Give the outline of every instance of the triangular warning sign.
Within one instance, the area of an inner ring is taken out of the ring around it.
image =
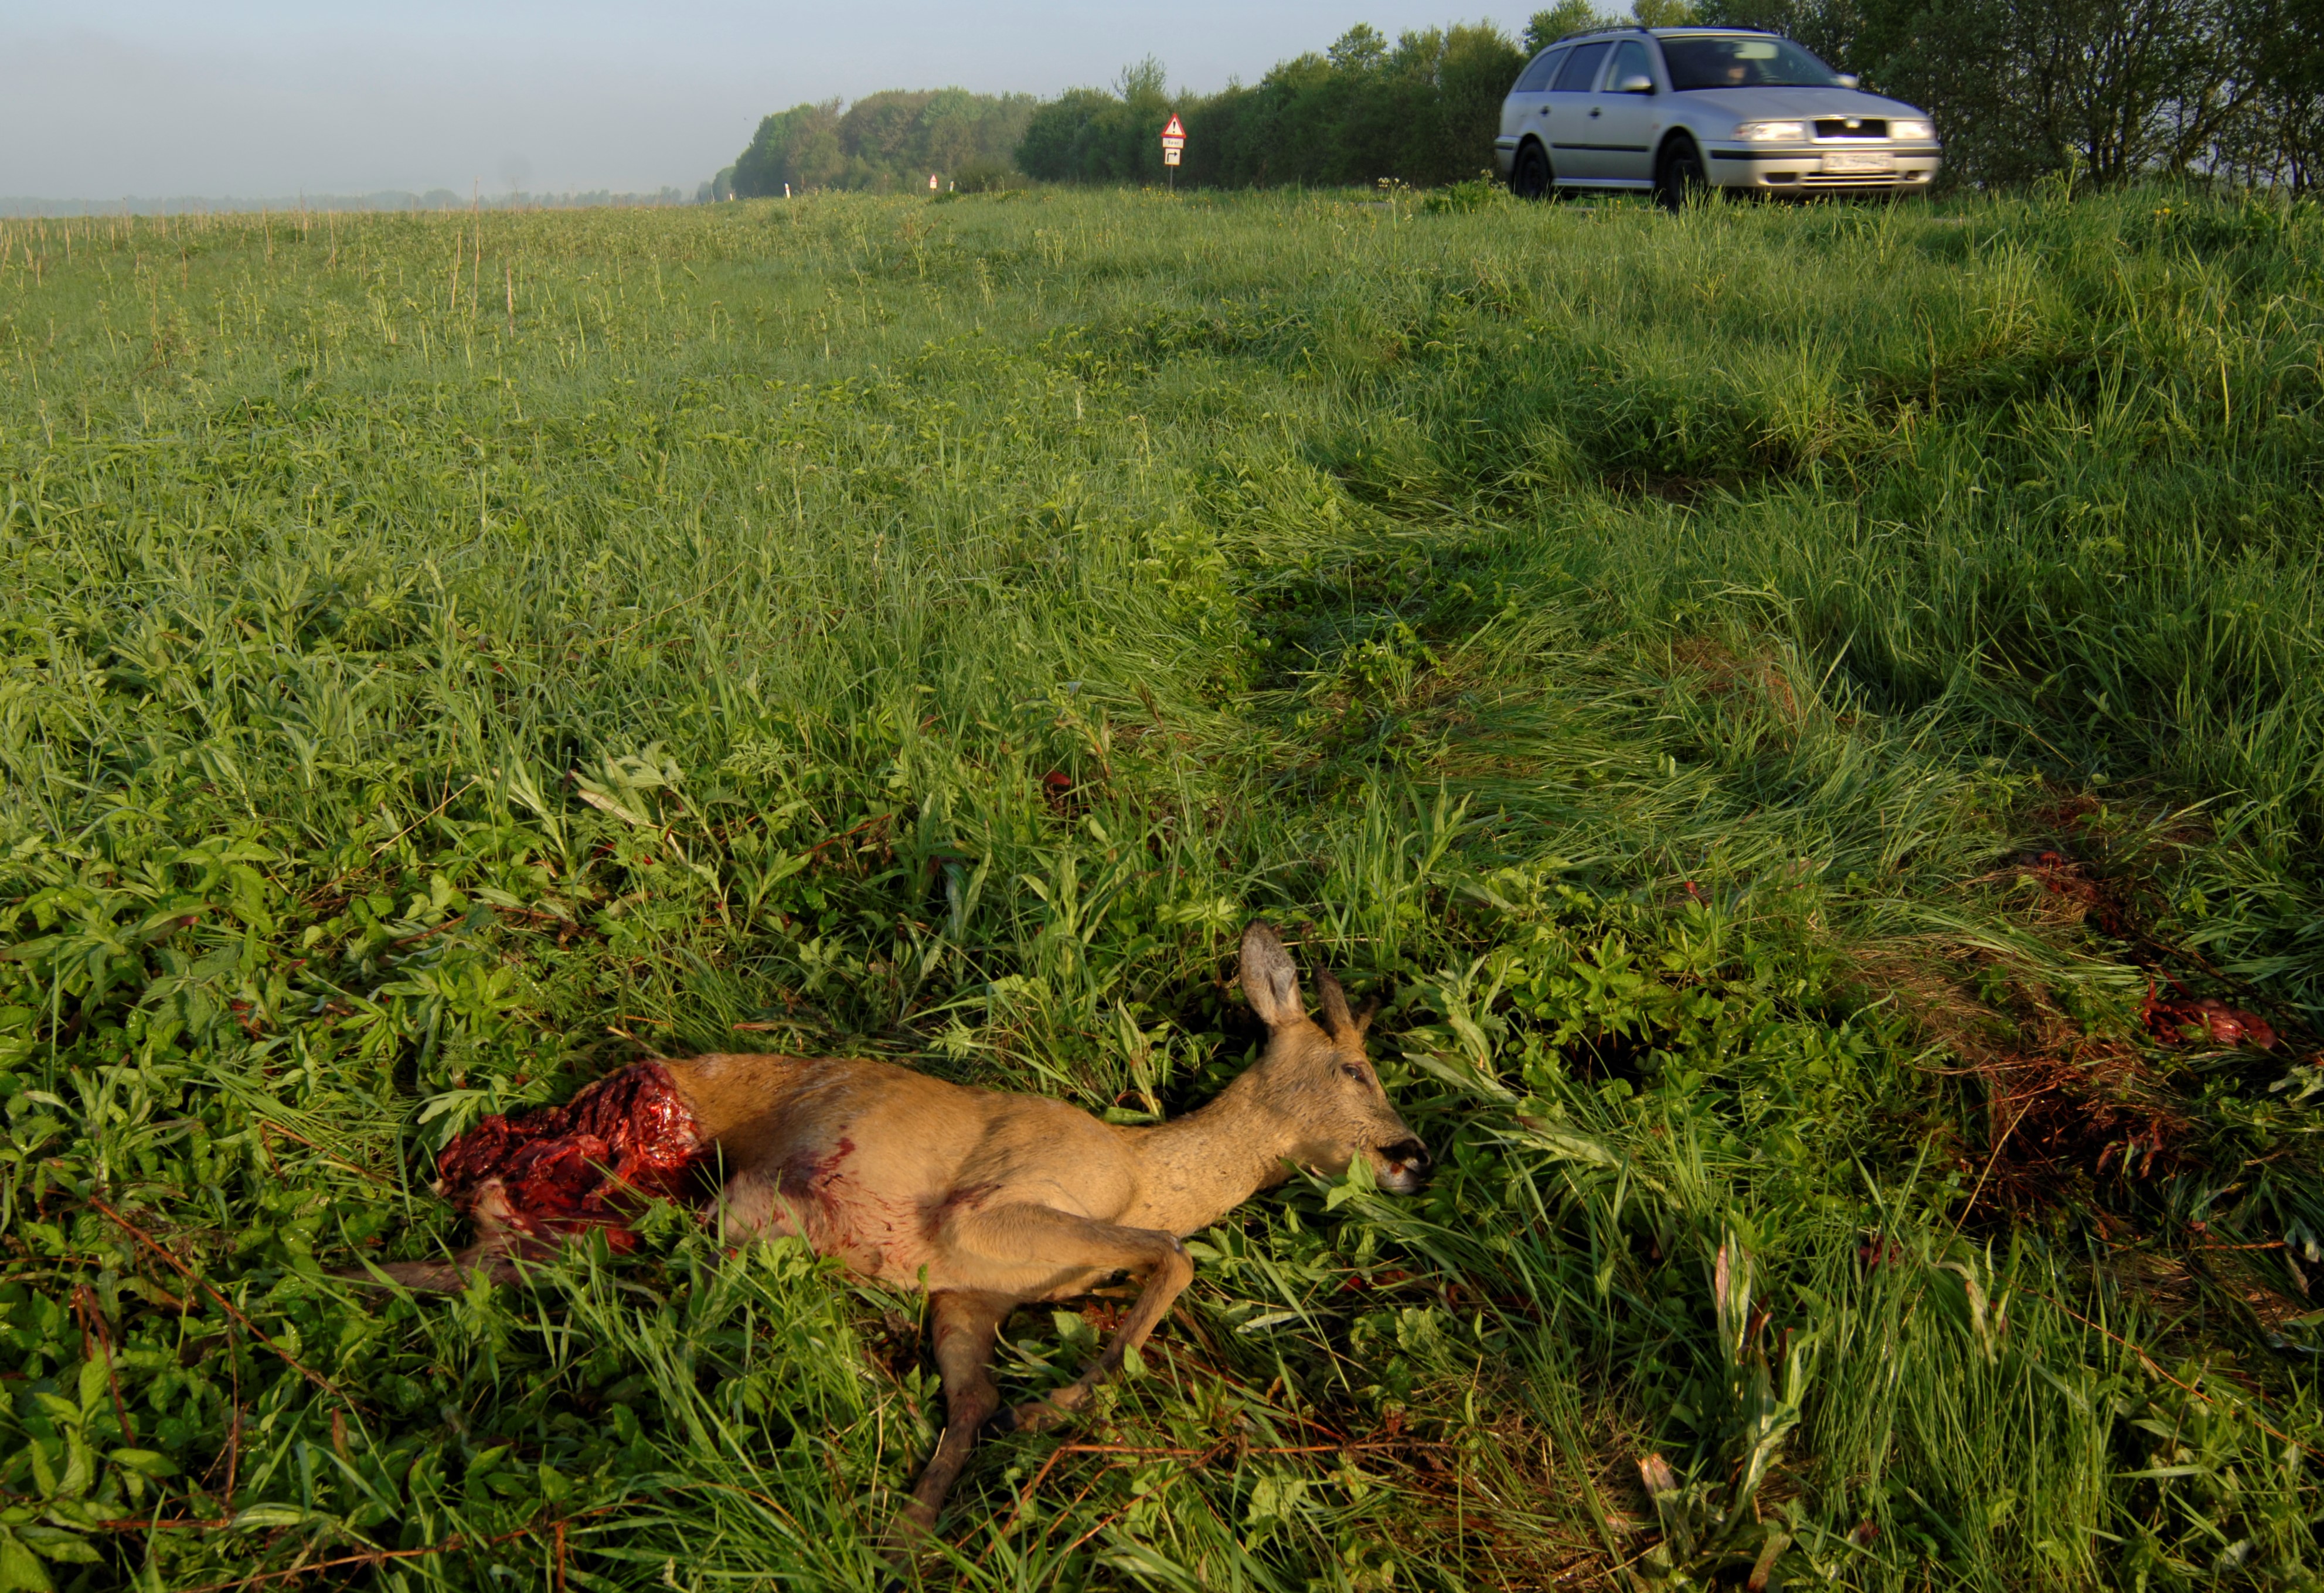
[[[1161,136],[1182,138],[1185,136],[1185,129],[1178,116],[1173,113]]]

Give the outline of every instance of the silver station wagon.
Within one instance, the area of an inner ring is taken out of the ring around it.
[[[1527,199],[1577,190],[1650,190],[1674,207],[1691,191],[1710,189],[1793,196],[1840,192],[1907,194],[1927,191],[1941,165],[1941,151],[1930,116],[1910,105],[1860,90],[1854,77],[1836,72],[1801,46],[1771,33],[1738,29],[1626,27],[1571,35],[1546,48],[1527,65],[1504,102],[1495,161],[1514,192]]]

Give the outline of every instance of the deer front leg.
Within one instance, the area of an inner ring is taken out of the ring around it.
[[[1143,1273],[1142,1290],[1130,1312],[1101,1352],[1071,1385],[996,1416],[991,1424],[995,1431],[1038,1431],[1057,1424],[1086,1403],[1091,1391],[1118,1370],[1128,1353],[1142,1345],[1193,1277],[1193,1264],[1179,1238],[1167,1233],[1107,1223],[1036,1205],[1019,1204],[975,1212],[950,1226],[945,1237],[965,1259],[982,1259],[1019,1270],[1028,1263],[1054,1267],[1060,1283],[1079,1273]]]
[[[945,1290],[931,1296],[936,1357],[946,1404],[946,1423],[937,1448],[914,1488],[912,1502],[900,1513],[896,1534],[901,1550],[932,1528],[948,1493],[964,1467],[984,1423],[1000,1406],[1000,1395],[989,1366],[1000,1324],[1018,1301],[1007,1295]]]

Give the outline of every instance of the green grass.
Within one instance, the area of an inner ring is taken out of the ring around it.
[[[2318,1586],[2324,980],[2324,212],[2159,194],[1914,208],[1645,209],[1050,193],[568,214],[12,224],[0,233],[0,1587],[678,1587],[873,1585],[880,1533],[936,1436],[922,1311],[778,1245],[733,1255],[674,1211],[634,1257],[576,1249],[528,1289],[421,1301],[352,1289],[328,1270],[456,1239],[426,1187],[435,1147],[481,1114],[548,1100],[637,1055],[729,1048],[868,1051],[1136,1117],[1200,1100],[1250,1055],[1259,1030],[1227,982],[1240,924],[1264,912],[1385,1010],[1374,1051],[1439,1167],[1420,1198],[1302,1182],[1198,1237],[1199,1281],[1142,1360],[1074,1430],[987,1445],[954,1496],[930,1586],[1302,1589],[1705,1584],[1922,1588]],[[2266,1016],[2277,1051],[2157,1042],[2139,1008],[2169,981]],[[1001,1366],[1012,1395],[1069,1375],[1111,1308],[1018,1315]]]

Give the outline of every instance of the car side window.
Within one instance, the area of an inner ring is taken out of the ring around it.
[[[1654,75],[1648,56],[1643,44],[1636,41],[1627,41],[1619,45],[1606,79],[1609,90],[1614,90],[1626,78],[1643,77],[1652,81]]]
[[[1613,47],[1610,42],[1594,42],[1575,47],[1554,80],[1554,92],[1587,93],[1595,81],[1598,67]]]
[[[1552,49],[1543,52],[1531,62],[1518,79],[1512,91],[1519,93],[1536,93],[1545,91],[1567,52],[1562,49]]]

